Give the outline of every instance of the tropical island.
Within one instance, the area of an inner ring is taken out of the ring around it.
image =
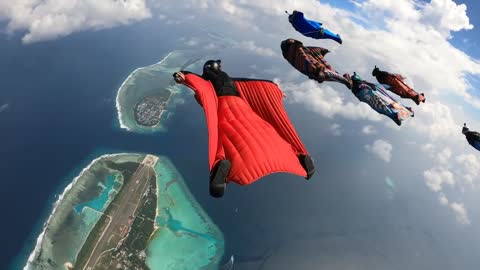
[[[196,201],[184,183],[181,177],[167,158],[150,155],[130,154],[103,155],[90,163],[68,186],[55,204],[54,208],[45,225],[44,230],[38,238],[37,244],[24,269],[149,269],[153,270],[174,269],[217,269],[224,252],[224,242],[222,233]]]
[[[116,105],[120,127],[135,132],[144,133],[149,132],[166,131],[166,122],[174,112],[176,104],[181,101],[182,95],[185,88],[180,86],[175,83],[172,75],[176,71],[188,68],[194,68],[202,59],[200,52],[192,50],[179,50],[168,53],[161,61],[155,64],[138,68],[128,75],[118,90],[116,100]]]

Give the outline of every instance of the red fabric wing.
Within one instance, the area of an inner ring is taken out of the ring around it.
[[[205,80],[201,77],[195,74],[191,73],[185,73],[185,80],[184,84],[190,88],[195,92],[195,98],[200,104],[203,108],[205,113],[208,132],[209,156],[209,167],[211,171],[215,164],[221,157],[216,159],[217,149],[219,156],[222,156],[222,149],[219,145],[218,136],[218,117],[217,113],[218,109],[218,100],[216,96],[215,91],[211,83]]]
[[[242,97],[232,96],[224,96],[217,98],[211,83],[194,74],[187,74],[185,84],[193,90],[205,111],[209,136],[209,164],[211,170],[215,163],[221,159],[227,159],[231,161],[232,166],[227,179],[242,185],[249,184],[266,175],[277,172],[284,172],[296,174],[305,177],[306,173],[298,159],[298,153],[307,153],[299,139],[284,110],[281,102],[282,94],[280,90],[275,84],[257,81],[241,82],[236,82]]]
[[[237,88],[242,96],[256,113],[273,126],[283,139],[284,139],[293,146],[297,154],[302,154],[309,155],[289,118],[284,108],[282,100],[284,95],[278,85],[270,81],[254,80],[240,80],[235,81]]]

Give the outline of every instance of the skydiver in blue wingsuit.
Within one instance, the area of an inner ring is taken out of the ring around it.
[[[466,125],[465,123],[461,132],[465,135],[468,142],[468,143],[476,149],[480,151],[480,134],[479,132],[471,131],[469,129]]]
[[[332,39],[342,45],[342,40],[340,35],[334,33],[323,27],[323,24],[320,22],[309,20],[305,18],[303,13],[299,11],[292,11],[294,12],[288,16],[289,21],[296,30],[305,36],[310,37],[316,39]]]

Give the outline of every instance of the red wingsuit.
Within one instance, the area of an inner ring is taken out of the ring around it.
[[[384,84],[390,86],[389,90],[403,98],[411,98],[418,106],[421,102],[425,103],[425,97],[423,93],[419,94],[417,92],[404,82],[405,78],[399,74],[393,74],[385,71],[381,71],[376,65],[372,72],[372,76],[375,76],[380,84]]]
[[[184,72],[185,76],[183,84],[195,91],[195,97],[205,112],[209,139],[209,162],[210,172],[218,161],[226,159],[230,161],[232,166],[226,180],[243,185],[251,184],[263,176],[277,172],[284,172],[306,177],[307,173],[299,161],[298,155],[302,154],[309,155],[297,134],[284,109],[282,102],[283,94],[279,87],[271,81],[246,79],[233,79],[240,96],[217,96],[211,82],[194,73]]]

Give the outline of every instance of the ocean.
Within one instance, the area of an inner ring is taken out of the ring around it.
[[[1,36],[0,47],[0,59],[3,64],[0,68],[0,101],[10,106],[0,114],[1,136],[0,155],[3,187],[1,191],[1,210],[6,221],[1,226],[1,235],[6,247],[0,256],[0,268],[5,269],[16,258],[12,269],[20,269],[26,253],[30,252],[57,195],[61,193],[66,185],[94,158],[103,153],[132,152],[163,154],[171,144],[163,140],[161,136],[137,135],[118,129],[115,101],[116,91],[127,75],[137,67],[153,63],[162,58],[172,47],[167,34],[145,35],[145,32],[155,31],[155,25],[139,24],[133,26],[98,32],[82,33],[56,41],[27,45],[21,45],[18,36]]]

